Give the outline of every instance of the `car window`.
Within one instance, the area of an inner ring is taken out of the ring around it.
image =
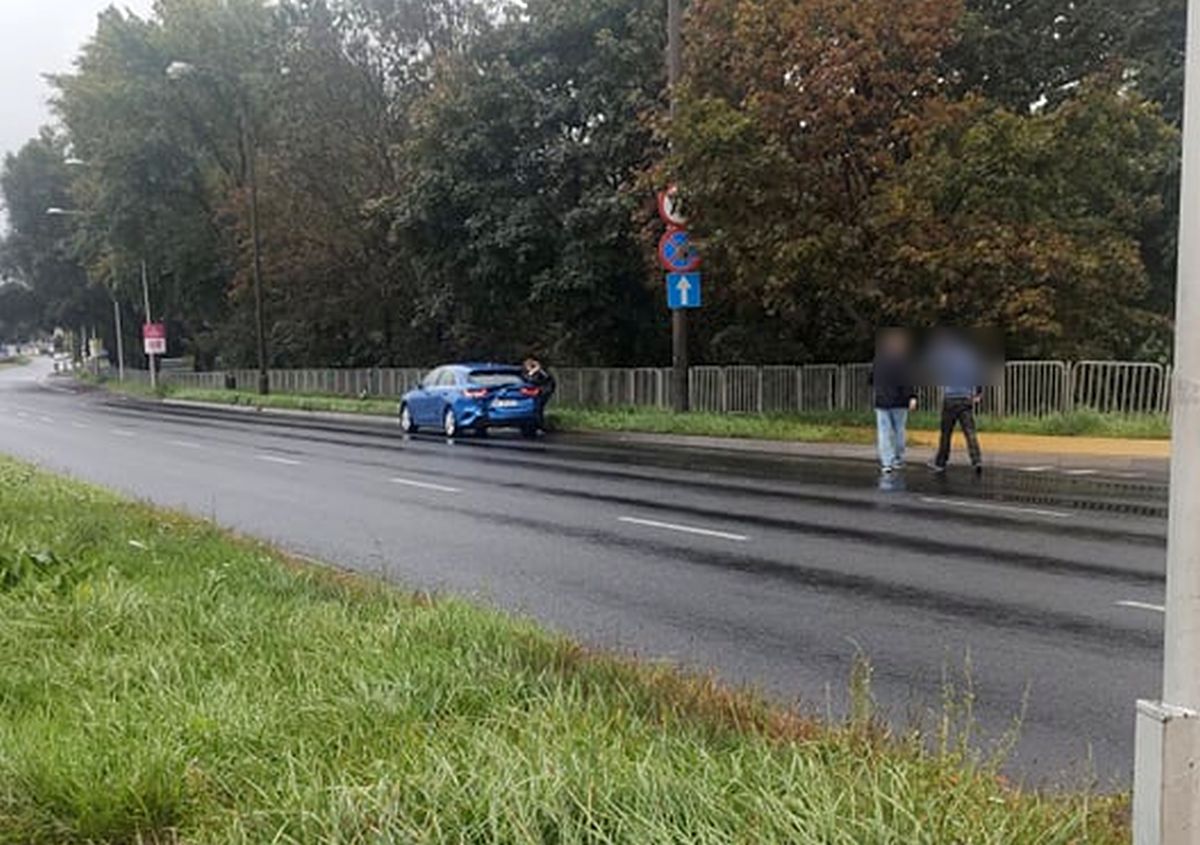
[[[425,388],[433,387],[438,384],[438,381],[443,372],[443,368],[437,368],[428,373],[421,381],[421,386]]]
[[[471,372],[469,376],[470,382],[481,387],[504,387],[518,385],[524,382],[522,374],[518,371],[479,371]]]
[[[439,378],[438,383],[439,386],[453,386],[457,384],[457,375],[456,371],[450,368],[444,368]]]

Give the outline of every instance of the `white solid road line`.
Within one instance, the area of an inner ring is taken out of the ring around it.
[[[298,466],[302,464],[301,461],[280,457],[269,455],[260,455],[255,456],[256,459],[262,461],[291,466]]]
[[[1152,612],[1165,613],[1165,607],[1157,605],[1135,601],[1119,601],[1114,604],[1121,607],[1150,611]]]
[[[49,424],[53,424],[54,420],[50,417],[46,416],[39,416],[39,421],[43,423]]]
[[[632,517],[620,517],[618,521],[629,524],[716,538],[739,542],[748,542],[749,536],[721,531],[644,519]]]
[[[1098,470],[1090,469],[1075,469],[1071,470],[1066,470],[1065,474],[1069,476],[1091,476],[1100,474]]]
[[[1000,512],[1017,513],[1063,519],[1071,517],[1071,513],[1041,509],[1002,505],[980,502],[976,502],[929,497],[922,497],[921,501],[930,504],[937,504],[968,509],[990,510]]]
[[[201,445],[193,442],[180,440],[172,440],[167,442],[173,446],[190,449],[194,449],[194,450],[203,448]]]
[[[123,429],[112,429],[111,433],[117,436],[133,438],[135,436],[135,432],[129,430]]]
[[[1053,466],[1031,466],[1029,467],[1022,467],[1019,471],[1027,473],[1045,473],[1053,470]]]
[[[459,493],[463,490],[454,487],[402,478],[390,478],[390,483],[414,488],[446,493]]]

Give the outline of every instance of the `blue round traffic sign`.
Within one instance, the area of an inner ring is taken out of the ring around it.
[[[660,241],[658,250],[660,261],[665,269],[672,272],[687,273],[694,271],[699,268],[701,261],[699,253],[691,241],[687,231],[680,229],[671,229],[666,232]]]

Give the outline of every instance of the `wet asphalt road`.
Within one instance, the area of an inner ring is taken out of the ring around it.
[[[703,669],[815,710],[842,710],[854,655],[870,658],[876,699],[897,723],[940,710],[944,682],[968,672],[982,734],[998,740],[1019,718],[1022,732],[1008,769],[1037,782],[1073,783],[1092,774],[1105,785],[1129,783],[1132,767],[1134,700],[1158,695],[1164,585],[1166,482],[1161,475],[1029,473],[998,469],[977,480],[963,469],[938,479],[916,466],[883,487],[871,463],[618,444],[592,438],[527,442],[501,435],[452,443],[363,424],[311,421],[152,405],[74,390],[47,375],[42,363],[0,373],[0,450],[161,504],[176,506],[307,555],[386,576],[409,587],[454,592],[522,613],[593,644]]]

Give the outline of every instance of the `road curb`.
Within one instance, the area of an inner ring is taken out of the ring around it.
[[[332,422],[361,424],[379,428],[398,429],[398,422],[390,416],[336,412],[310,411],[293,409],[273,408],[173,399],[149,400],[145,401],[169,407],[201,409],[217,412],[238,414],[246,416],[263,416]]]

